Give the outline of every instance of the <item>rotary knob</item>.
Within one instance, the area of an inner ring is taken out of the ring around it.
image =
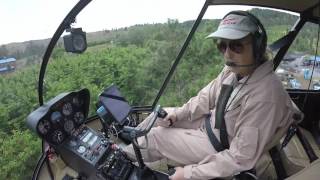
[[[86,150],[87,149],[83,146],[79,146],[79,148],[77,150],[78,153],[83,154]]]

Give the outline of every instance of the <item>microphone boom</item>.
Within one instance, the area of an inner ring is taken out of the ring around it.
[[[249,67],[257,65],[255,63],[251,64],[239,65],[233,62],[227,61],[226,60],[225,65],[226,65],[230,67]]]

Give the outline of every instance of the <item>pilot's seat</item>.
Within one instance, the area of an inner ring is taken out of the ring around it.
[[[287,135],[288,128],[291,124],[288,124],[286,128],[284,128],[278,129],[273,137],[271,142],[266,145],[265,149],[263,154],[258,161],[255,167],[256,175],[257,176],[253,178],[262,179],[277,179],[277,175],[276,175],[274,166],[272,164],[272,160],[269,154],[269,152],[272,148],[276,148],[280,143],[281,138],[282,138]],[[294,116],[294,120],[292,124],[297,124],[302,121],[303,117],[299,114],[296,116]],[[173,167],[175,166],[175,162],[169,160],[168,163],[167,161],[169,167]],[[295,104],[293,105],[298,109]],[[225,179],[229,179],[231,178],[227,178]],[[299,110],[296,111],[299,112]]]
[[[286,179],[287,180],[299,180],[303,179],[308,180],[318,180],[320,176],[320,159],[317,159],[317,160],[308,165],[302,170]]]
[[[283,149],[278,152],[279,158],[284,168],[286,177],[291,180],[292,179],[301,179],[305,174],[306,179],[314,179],[313,177],[317,177],[315,179],[319,179],[320,175],[320,163],[318,157],[320,157],[320,151],[319,146],[310,132],[300,127],[299,126],[299,131],[305,140],[310,146],[308,150],[304,147],[302,141],[298,138],[297,134],[293,136],[287,145]],[[261,159],[263,161],[259,161],[257,165],[257,173],[260,179],[280,179],[277,176],[276,169],[269,154],[265,154]],[[278,151],[280,148],[280,145],[283,141],[283,137],[277,147],[276,145]],[[310,153],[315,153],[311,159],[310,157]],[[319,170],[315,171],[316,167]],[[309,155],[308,156],[307,151],[309,151]],[[314,161],[311,163],[309,162]]]

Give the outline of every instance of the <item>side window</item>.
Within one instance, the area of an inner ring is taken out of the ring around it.
[[[320,56],[316,55],[317,37],[318,26],[315,24],[307,22],[303,27],[292,44],[282,61],[276,70],[276,73],[281,80],[286,89],[301,89],[320,90]]]

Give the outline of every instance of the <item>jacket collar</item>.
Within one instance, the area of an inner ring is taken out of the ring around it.
[[[226,68],[226,75],[222,83],[228,85],[233,85],[234,89],[234,90],[230,97],[226,106],[231,108],[230,104],[233,103],[237,102],[242,95],[237,94],[240,93],[244,93],[239,91],[243,86],[247,84],[254,83],[262,79],[273,71],[273,62],[271,61],[266,61],[266,62],[262,64],[257,68],[255,70],[252,74],[247,76],[243,78],[239,81],[237,80],[236,75],[235,73],[231,72],[229,68]],[[240,86],[239,85],[239,84],[244,84]],[[237,96],[237,98],[234,97]]]
[[[244,83],[249,84],[254,83],[260,80],[272,72],[273,72],[273,62],[271,61],[267,61],[258,67],[257,67],[252,74],[245,77],[238,81],[235,73],[231,72],[229,68],[227,67],[225,67],[226,71],[226,76],[224,80],[223,79],[223,84],[232,85],[237,86],[238,84],[242,84]]]
[[[232,77],[236,80],[235,82],[239,82],[237,83],[242,84],[246,82],[248,84],[254,83],[262,79],[269,74],[273,72],[273,62],[271,61],[266,61],[266,62],[257,67],[252,74],[245,77],[238,81],[237,81],[236,74],[234,73],[232,73],[234,77]]]

